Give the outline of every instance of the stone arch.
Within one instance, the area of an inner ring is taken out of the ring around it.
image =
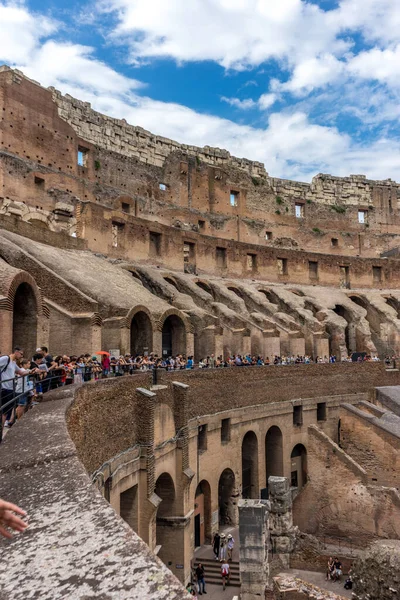
[[[397,318],[399,319],[400,317],[400,301],[392,296],[384,296],[385,302],[392,308],[396,311]]]
[[[7,298],[7,309],[13,312],[12,337],[12,346],[20,346],[25,350],[25,354],[28,358],[33,355],[37,346],[39,318],[43,316],[43,310],[41,293],[33,277],[26,272],[19,272],[12,279],[8,289]]]
[[[173,277],[166,275],[167,276],[163,276],[164,281],[175,288],[178,292],[180,291],[178,287],[178,285],[176,281]]]
[[[283,466],[283,437],[281,429],[277,426],[274,425],[269,428],[266,434],[265,441],[265,451],[266,473],[266,485],[268,488],[268,480],[270,476],[278,476],[282,477],[284,473]]]
[[[349,309],[342,305],[336,304],[332,310],[339,316],[343,318],[347,323],[344,330],[345,339],[345,343],[347,350],[348,354],[351,354],[353,352],[360,351],[359,345],[357,342],[356,329],[356,325],[353,317]]]
[[[275,305],[279,305],[279,299],[272,291],[268,289],[261,288],[257,290],[264,295],[270,303]]]
[[[202,545],[206,543],[211,543],[212,535],[212,522],[211,499],[211,488],[209,482],[206,480],[202,480],[197,486],[195,493],[194,516],[194,524],[195,546]]]
[[[174,356],[178,354],[186,354],[187,338],[187,334],[192,332],[192,328],[186,317],[177,309],[172,308],[165,311],[160,321],[159,329],[162,331],[162,353],[163,357]]]
[[[227,286],[227,289],[235,294],[241,299],[243,299],[243,295],[241,291],[236,287],[232,285],[228,285],[230,286]]]
[[[135,279],[143,285],[142,279],[140,274],[139,274],[137,270],[130,268],[129,267],[128,271],[132,276]]]
[[[230,525],[234,526],[237,525],[238,519],[237,498],[238,496],[236,488],[236,481],[234,473],[230,468],[226,468],[221,474],[219,479],[218,488],[219,514],[219,521],[220,525]]]
[[[195,283],[198,287],[207,293],[208,293],[214,300],[215,296],[214,292],[211,286],[206,282],[201,280],[197,280]]]
[[[300,490],[304,486],[307,481],[307,450],[303,444],[296,444],[291,453],[291,487],[296,487]]]
[[[248,431],[245,435],[242,442],[242,498],[248,498],[255,499],[259,498],[258,464],[258,440],[256,434],[252,431]]]
[[[161,547],[158,554],[161,560],[166,563],[171,559],[170,555],[171,529],[168,518],[175,516],[175,506],[176,494],[174,482],[169,473],[164,472],[157,478],[155,486],[155,494],[159,497],[161,501],[158,506],[156,517],[156,545]]]
[[[28,212],[21,217],[21,220],[31,224],[35,226],[48,229],[52,231],[56,231],[51,216],[42,212],[37,211],[33,210]]]
[[[136,355],[141,354],[153,352],[153,343],[154,321],[149,310],[144,306],[137,306],[129,312],[126,319],[129,327],[130,327],[130,353]]]

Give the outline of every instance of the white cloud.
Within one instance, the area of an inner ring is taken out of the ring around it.
[[[341,0],[338,10],[331,13],[330,18],[338,29],[345,32],[360,31],[365,40],[372,42],[379,42],[385,45],[400,41],[400,3],[396,0]]]
[[[102,62],[93,58],[94,49],[89,47],[70,43],[59,43],[50,39],[32,52],[30,58],[22,64],[16,65],[30,77],[37,79],[44,85],[57,87],[58,86],[65,87],[65,84],[79,85],[86,89],[90,89],[99,93],[116,90],[118,94],[126,93],[133,89],[139,88],[143,85],[136,80],[123,76]],[[3,51],[0,47],[0,57]]]
[[[286,83],[280,86],[281,90],[289,91],[295,94],[303,94],[308,93],[314,89],[323,87],[327,84],[334,82],[344,73],[346,67],[344,63],[339,60],[331,54],[326,54],[319,57],[310,58],[299,63],[294,69],[291,79]]]
[[[247,110],[253,108],[257,106],[257,104],[254,100],[250,99],[244,99],[242,100],[238,98],[230,98],[223,96],[222,95],[221,100],[221,101],[225,102],[232,106],[241,110]]]
[[[212,60],[227,68],[241,69],[257,65],[272,58],[284,59],[291,63],[326,52],[341,52],[348,48],[348,43],[336,38],[339,24],[329,18],[329,14],[313,4],[299,0],[280,0],[276,2],[261,0],[191,0],[169,0],[103,0],[103,10],[115,11],[119,21],[114,35],[130,47],[131,60],[136,61],[153,57],[170,57],[179,62],[206,60]]]
[[[29,59],[31,53],[35,48],[40,39],[48,36],[56,31],[57,27],[57,23],[43,16],[37,16],[28,12],[22,4],[16,3],[0,3],[0,55],[2,62],[15,64]]]
[[[258,107],[262,110],[266,110],[270,108],[276,101],[277,99],[277,95],[273,93],[266,93],[262,95],[261,95],[259,99],[258,100]]]
[[[381,50],[377,48],[362,52],[350,60],[348,66],[349,72],[357,77],[370,80],[374,79],[387,84],[393,87],[400,87],[400,44],[392,49]]]

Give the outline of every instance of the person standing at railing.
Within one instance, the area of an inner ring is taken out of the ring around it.
[[[16,414],[17,419],[21,419],[27,409],[30,398],[33,394],[33,380],[28,376],[32,373],[31,366],[31,361],[26,358],[21,361],[21,369],[25,373],[18,378],[16,388],[16,395],[19,396],[17,403]]]
[[[0,394],[0,403],[1,408],[14,399],[15,395],[15,379],[16,375],[24,375],[25,371],[19,367],[16,362],[22,359],[24,354],[22,349],[18,347],[15,347],[13,353],[9,355],[0,356],[0,379],[1,383]],[[11,407],[2,414],[2,425],[11,418],[13,408]]]

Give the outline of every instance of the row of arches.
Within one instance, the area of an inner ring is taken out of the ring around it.
[[[153,352],[153,337],[154,333],[152,323],[148,314],[143,311],[137,311],[131,319],[130,328],[130,352],[134,355],[141,355]],[[173,314],[168,316],[164,321],[162,327],[162,353],[163,357],[174,356],[178,354],[186,354],[186,330],[184,322],[178,315]]]
[[[258,499],[262,492],[259,487],[258,474],[258,444],[257,435],[252,431],[248,431],[242,440],[242,487],[241,491],[234,472],[231,468],[225,468],[220,475],[218,482],[218,519],[220,525],[237,525],[238,513],[237,503],[240,497]],[[162,473],[156,481],[155,492],[161,501],[158,507],[156,519],[156,545],[161,547],[160,558],[168,558],[163,555],[162,547],[167,548],[170,529],[168,518],[174,517],[177,513],[175,484],[169,473]],[[197,485],[194,496],[194,527],[195,547],[211,540],[212,532],[212,489],[208,480],[202,479]],[[278,426],[272,426],[266,434],[266,454],[269,458],[266,462],[266,483],[270,475],[283,476],[283,455],[282,434]],[[290,458],[291,462],[291,486],[301,488],[307,480],[307,455],[306,448],[301,444],[296,444],[292,450]]]
[[[242,443],[242,498],[255,499],[259,497],[261,486],[259,480],[258,455],[258,440],[255,432],[250,431],[245,434]],[[270,476],[284,476],[283,434],[278,426],[271,426],[265,437],[265,463],[266,467],[265,482],[265,494],[268,495],[268,480]],[[293,449],[290,456],[291,462],[291,486],[301,488],[306,483],[307,477],[307,455],[305,447],[301,444],[297,444]]]

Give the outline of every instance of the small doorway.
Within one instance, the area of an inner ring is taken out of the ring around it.
[[[196,514],[195,517],[194,528],[195,526],[195,547],[199,547],[201,544],[201,519],[200,514]]]

